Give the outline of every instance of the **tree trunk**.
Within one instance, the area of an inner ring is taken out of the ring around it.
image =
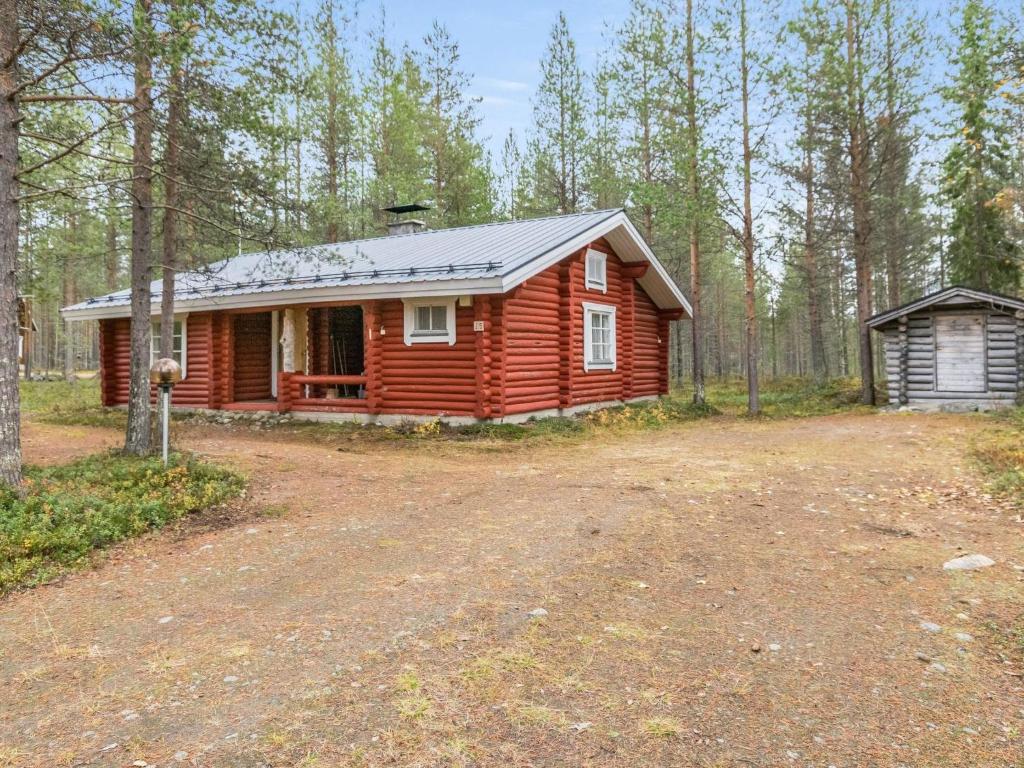
[[[740,0],[739,14],[740,22],[741,90],[743,161],[743,231],[742,235],[744,258],[745,286],[745,310],[746,362],[748,385],[748,410],[751,416],[759,414],[758,359],[758,346],[756,308],[753,221],[751,194],[751,176],[752,154],[750,143],[749,104],[749,65],[747,51],[747,29],[746,0]]]
[[[892,4],[891,0],[886,0],[884,18],[886,59],[885,74],[886,112],[882,136],[882,150],[880,160],[883,210],[880,218],[883,233],[882,244],[885,255],[887,303],[890,309],[902,303],[901,241],[906,235],[901,224],[903,220],[902,211],[903,204],[900,186],[900,160],[899,135],[896,122],[896,83]]]
[[[327,2],[324,9],[327,17],[331,51],[327,56],[327,108],[325,132],[325,156],[327,168],[328,217],[325,234],[327,243],[335,243],[339,241],[337,218],[338,188],[338,167],[337,158],[338,150],[337,89],[337,74],[336,31],[334,23],[334,9],[333,2]]]
[[[108,293],[118,290],[119,263],[117,237],[117,224],[115,216],[116,209],[113,190],[113,186],[110,187],[108,206],[106,218],[106,251],[104,265],[105,283]]]
[[[866,324],[872,313],[872,267],[869,247],[870,225],[868,203],[869,190],[866,175],[865,121],[861,69],[861,55],[857,40],[856,0],[846,0],[847,19],[846,23],[849,131],[850,190],[853,212],[853,244],[856,286],[857,322],[859,345],[859,361],[862,386],[861,404],[875,405],[874,378],[871,331]]]
[[[820,300],[817,249],[815,226],[815,170],[813,153],[815,136],[814,121],[808,96],[807,112],[805,126],[805,165],[804,172],[805,194],[804,239],[804,260],[808,307],[808,317],[811,364],[813,379],[820,387],[828,378]]]
[[[128,419],[124,451],[128,454],[141,456],[149,453],[151,442],[151,420],[149,371],[151,351],[151,298],[150,283],[152,268],[152,103],[151,96],[152,62],[149,48],[152,29],[151,0],[136,0],[135,61],[134,83],[135,91],[133,125],[131,284],[130,365]]]
[[[692,313],[692,368],[694,387],[693,402],[698,405],[705,404],[705,388],[703,358],[703,331],[701,311],[700,256],[699,226],[700,186],[698,174],[698,142],[696,116],[693,10],[693,0],[687,0],[686,5],[687,112],[689,149],[689,188],[691,209],[688,216],[689,223],[690,281]]]
[[[179,267],[177,226],[180,203],[179,187],[181,170],[180,155],[181,128],[183,119],[183,79],[180,65],[175,65],[171,71],[168,94],[169,99],[166,129],[166,145],[164,157],[164,171],[165,203],[163,220],[162,253],[161,314],[159,352],[161,358],[173,358],[173,350],[176,275]]]
[[[74,267],[70,255],[71,250],[77,250],[78,236],[77,214],[73,213],[70,217],[69,225],[71,243],[76,247],[67,249],[62,260],[62,306],[69,306],[75,303],[75,280]],[[73,335],[73,324],[66,319],[62,319],[63,353],[62,374],[65,381],[72,384],[76,382]]]
[[[0,485],[17,486],[21,481],[20,402],[17,364],[18,356],[18,309],[16,276],[18,240],[18,199],[17,166],[19,106],[15,92],[16,85],[18,36],[17,29],[17,0],[0,0],[0,62],[8,63],[0,71]]]

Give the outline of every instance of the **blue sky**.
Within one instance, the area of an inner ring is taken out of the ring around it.
[[[576,43],[581,64],[585,71],[590,71],[601,52],[608,23],[616,24],[627,16],[628,0],[570,0],[556,4],[534,0],[460,2],[453,0],[436,0],[432,2],[413,2],[409,0],[392,0],[385,5],[390,42],[396,46],[406,42],[417,48],[435,18],[445,24],[460,46],[464,69],[474,77],[473,95],[480,97],[481,133],[496,156],[509,127],[521,135],[530,123],[532,110],[530,100],[540,78],[540,61],[559,10],[565,11]],[[360,9],[360,27],[364,30],[377,24],[380,6],[370,1]]]

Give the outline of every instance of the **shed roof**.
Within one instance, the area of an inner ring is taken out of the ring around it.
[[[506,292],[593,241],[604,237],[624,262],[648,262],[652,265],[638,281],[659,308],[691,311],[688,301],[621,209],[419,232],[296,249],[245,254],[218,262],[202,270],[178,275],[174,301],[179,311],[206,310],[328,301]],[[87,300],[61,310],[67,319],[97,319],[128,316],[130,309],[130,289]],[[160,280],[150,286],[154,297],[160,296]]]
[[[878,328],[904,315],[910,314],[935,305],[950,307],[965,304],[985,304],[1002,311],[1024,310],[1024,299],[955,285],[942,289],[900,306],[875,315],[867,320],[868,327]]]

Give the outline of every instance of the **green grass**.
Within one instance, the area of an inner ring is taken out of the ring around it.
[[[993,490],[997,493],[1014,498],[1024,505],[1024,407],[994,412],[986,417],[992,420],[990,428],[984,430],[972,443],[970,452],[990,479]]]
[[[126,424],[127,413],[122,409],[104,408],[100,403],[99,378],[79,379],[73,385],[63,381],[21,381],[20,386],[22,413],[37,421],[73,426],[88,426],[107,427],[123,429]]]
[[[65,465],[53,467],[27,467],[21,495],[11,490],[0,490],[0,594],[49,579],[65,569],[86,562],[93,551],[162,526],[185,515],[214,507],[240,494],[244,486],[242,478],[227,470],[177,455],[166,471],[158,458],[138,459],[107,453],[88,457]]]
[[[834,379],[822,386],[817,386],[808,379],[796,377],[782,377],[761,382],[760,394],[761,416],[765,418],[782,418],[819,416],[848,411],[872,412],[873,407],[859,405],[860,389],[860,380],[855,378]],[[745,380],[737,378],[711,381],[706,388],[706,398],[709,404],[729,415],[739,416],[747,413],[747,386]]]

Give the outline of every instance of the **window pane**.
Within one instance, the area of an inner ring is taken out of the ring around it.
[[[416,306],[415,323],[415,330],[420,331],[426,331],[430,330],[431,310],[430,306]]]
[[[432,316],[432,321],[431,328],[434,330],[447,330],[447,306],[434,306],[430,308]]]

